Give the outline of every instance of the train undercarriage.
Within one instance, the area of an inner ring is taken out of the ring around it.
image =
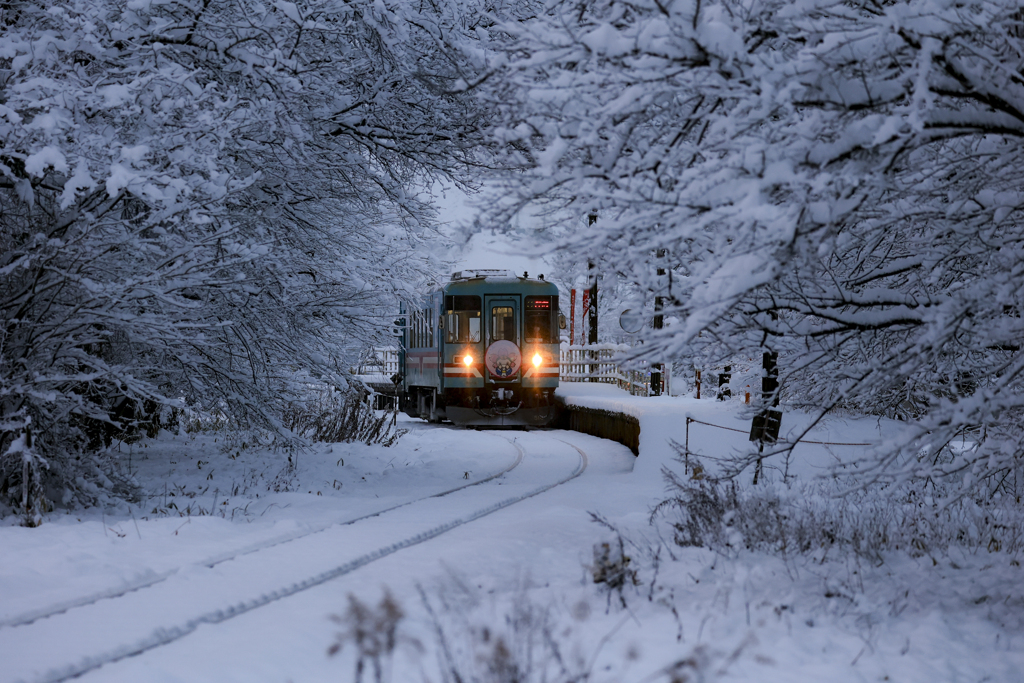
[[[556,417],[558,408],[554,398],[554,388],[524,388],[519,385],[508,385],[500,387],[480,388],[449,388],[440,393],[432,388],[415,388],[407,394],[400,397],[400,409],[412,417],[417,417],[432,422],[440,422],[446,419],[459,426],[491,426],[495,427],[544,426],[550,425]]]

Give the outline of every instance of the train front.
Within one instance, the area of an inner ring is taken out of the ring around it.
[[[448,420],[460,425],[522,426],[547,426],[557,418],[554,393],[559,377],[559,315],[557,286],[543,280],[484,271],[457,273],[445,289],[444,306],[445,349],[444,354],[444,400]]]

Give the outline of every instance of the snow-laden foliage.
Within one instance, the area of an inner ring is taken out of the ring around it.
[[[880,495],[877,491],[860,492],[838,497],[845,485],[831,481],[776,486],[743,488],[732,482],[687,481],[669,474],[672,497],[657,506],[654,516],[666,518],[673,529],[674,542],[681,546],[707,547],[723,554],[734,554],[746,549],[773,553],[814,556],[821,562],[829,554],[852,553],[880,565],[888,553],[901,552],[912,556],[947,555],[953,547],[975,553],[984,550],[990,553],[1003,552],[1014,558],[1024,549],[1021,508],[1011,499],[977,501],[965,498],[942,508],[931,492],[905,483]]]
[[[7,3],[0,12],[0,346],[0,452],[7,452],[31,422],[38,457],[64,462],[76,450],[99,447],[132,426],[158,430],[161,407],[186,405],[229,412],[240,423],[275,429],[285,403],[302,400],[308,374],[329,385],[346,387],[347,353],[383,332],[396,293],[430,273],[430,262],[416,253],[431,234],[431,210],[415,189],[441,176],[456,182],[472,158],[477,116],[455,92],[467,87],[447,41],[460,19],[452,10],[393,2],[315,0],[299,3],[78,0],[49,7],[33,2]],[[4,467],[0,490],[15,498],[24,485],[16,467]],[[47,473],[60,479],[63,469],[53,462]]]
[[[823,410],[839,406],[907,419],[904,435],[866,455],[859,470],[870,479],[948,478],[994,490],[1024,464],[1024,360],[1019,347],[1024,334],[1024,226],[1022,220],[1024,109],[1024,18],[1016,1],[986,0],[980,2],[837,0],[603,1],[594,3],[552,2],[531,21],[507,22],[506,87],[493,96],[503,115],[494,131],[524,170],[510,182],[506,213],[540,197],[581,215],[596,206],[601,213],[597,229],[564,241],[563,248],[666,299],[667,328],[650,334],[644,349],[650,359],[759,357],[764,350],[777,350],[787,404]],[[666,249],[669,275],[657,276],[654,254]],[[942,449],[954,436],[974,444],[954,454]]]

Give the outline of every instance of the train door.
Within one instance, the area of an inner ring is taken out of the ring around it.
[[[520,337],[520,304],[518,296],[506,295],[487,295],[484,302],[484,317],[486,329],[486,348],[484,360],[489,382],[511,382],[519,380],[521,368]]]
[[[439,291],[434,293],[431,304],[434,312],[434,319],[433,324],[437,350],[437,368],[436,385],[439,391],[443,391],[444,387],[444,375],[445,343],[443,307],[443,292]]]

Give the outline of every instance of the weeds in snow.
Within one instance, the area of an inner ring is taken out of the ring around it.
[[[296,434],[315,442],[362,442],[368,445],[380,444],[386,447],[395,443],[407,430],[396,429],[397,411],[386,411],[378,415],[368,400],[354,392],[342,393],[324,390],[313,400],[301,405],[293,405],[284,415],[284,425]]]
[[[348,595],[348,607],[343,615],[331,615],[331,620],[342,627],[328,651],[328,656],[335,656],[350,642],[356,650],[355,683],[361,683],[368,667],[373,669],[373,683],[382,683],[391,677],[387,676],[390,662],[399,644],[407,644],[417,649],[421,648],[419,641],[399,634],[398,627],[405,615],[401,608],[387,590],[376,608],[367,605],[353,595]]]
[[[625,553],[625,542],[622,535],[617,528],[598,514],[590,512],[591,520],[611,530],[615,535],[615,540],[596,543],[593,548],[593,564],[588,567],[592,575],[594,584],[603,584],[607,591],[608,604],[605,609],[609,609],[612,593],[617,593],[622,609],[627,607],[623,589],[628,585],[637,586],[641,583],[636,569],[629,567],[633,559]]]
[[[562,641],[569,633],[556,631],[556,626],[548,608],[539,606],[523,594],[513,600],[511,610],[495,623],[481,623],[482,619],[473,619],[481,605],[476,590],[454,577],[431,600],[419,586],[421,599],[433,624],[443,683],[530,683],[544,681],[554,683],[581,683],[589,679],[587,665],[581,656],[570,657],[564,654]]]
[[[210,486],[200,487],[191,490],[185,485],[165,485],[163,492],[153,497],[153,507],[149,513],[158,516],[170,516],[189,517],[213,516],[233,520],[237,517],[247,520],[255,514],[249,511],[252,500],[246,502],[244,506],[231,504],[234,497],[245,495],[254,481],[243,485],[233,482],[231,487],[226,493],[217,488],[210,492]],[[252,477],[256,477],[254,470]]]
[[[622,680],[623,670],[617,666],[610,669],[597,665],[604,648],[615,641],[620,628],[633,617],[628,615],[596,641],[576,642],[575,631],[560,623],[549,604],[540,605],[523,591],[515,596],[506,614],[488,618],[482,616],[479,596],[470,586],[454,578],[429,599],[423,588],[419,587],[421,598],[433,625],[440,666],[442,683],[610,683]],[[718,679],[751,643],[747,638],[729,655],[699,645],[677,659],[644,677],[629,677],[646,683],[710,683]],[[574,606],[572,617],[578,621],[586,620],[590,613],[588,604]],[[625,659],[634,660],[640,656],[633,650]]]
[[[670,472],[665,473],[674,495],[656,507],[652,517],[668,517],[677,545],[704,547],[732,556],[741,549],[765,551],[784,555],[818,553],[822,562],[830,550],[848,550],[879,565],[887,551],[903,551],[914,557],[946,552],[955,545],[973,552],[1003,552],[1014,556],[1024,550],[1024,508],[1012,500],[978,501],[962,499],[941,507],[917,487],[892,485],[876,489],[842,493],[839,483],[831,480],[780,486],[741,487],[734,482],[687,481]]]

